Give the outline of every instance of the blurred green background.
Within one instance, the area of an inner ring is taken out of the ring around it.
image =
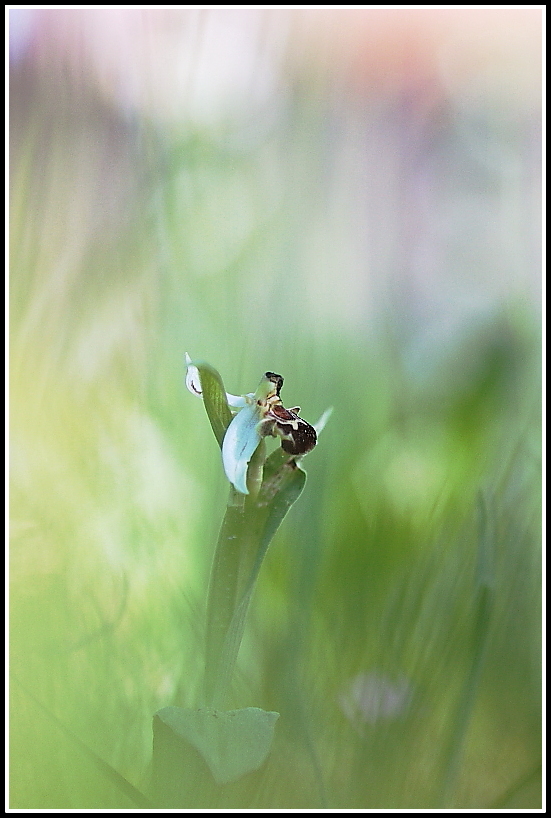
[[[10,51],[10,808],[134,808],[135,802],[97,758],[146,792],[153,713],[165,705],[195,706],[202,665],[205,602],[209,568],[228,489],[204,407],[184,389],[184,351],[217,367],[230,393],[253,391],[266,369],[284,374],[283,400],[313,423],[329,405],[335,412],[306,464],[307,486],[273,541],[255,594],[232,694],[234,707],[258,706],[281,713],[272,755],[253,781],[205,796],[215,807],[288,808],[536,808],[541,805],[541,303],[541,10],[536,7],[330,10],[12,9],[9,13]]]

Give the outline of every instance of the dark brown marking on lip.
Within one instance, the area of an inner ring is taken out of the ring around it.
[[[278,424],[279,427],[284,426],[284,433],[290,436],[282,440],[282,447],[286,453],[297,455],[301,455],[306,453],[313,449],[317,442],[317,435],[315,429],[304,420],[300,419],[300,422],[295,430],[290,425]]]
[[[304,454],[314,448],[317,442],[317,435],[315,429],[308,423],[294,412],[285,408],[281,405],[277,404],[270,408],[269,414],[275,421],[275,425],[278,431],[283,438],[282,443],[282,447],[288,454],[299,455]]]
[[[297,422],[298,416],[290,410],[288,410],[280,404],[275,404],[270,407],[269,413],[276,418],[277,421],[282,421]]]
[[[279,398],[280,393],[284,380],[282,376],[278,374],[271,372],[266,372],[265,377],[275,385],[276,389],[276,393]]]

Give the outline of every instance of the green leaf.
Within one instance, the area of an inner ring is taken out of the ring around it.
[[[202,394],[205,407],[211,426],[219,444],[221,447],[227,429],[233,418],[233,416],[229,407],[222,379],[218,371],[206,363],[193,361],[194,365],[198,368],[200,375]]]
[[[170,743],[159,722],[166,726],[181,739],[198,751],[207,764],[216,782],[221,785],[237,780],[246,774],[258,769],[265,761],[270,751],[276,722],[279,717],[277,712],[251,707],[238,710],[223,711],[207,708],[196,710],[173,707],[166,707],[156,713],[154,720],[154,752],[162,756],[163,752],[163,743]]]
[[[264,466],[263,481],[258,498],[258,504],[262,506],[269,506],[275,498],[278,493],[285,489],[284,497],[291,499],[289,507],[296,501],[302,490],[306,478],[306,474],[293,458],[280,447],[273,452],[267,459]],[[298,494],[294,497],[294,490],[300,486]],[[286,514],[287,508],[278,525]],[[298,473],[303,474],[301,479]]]

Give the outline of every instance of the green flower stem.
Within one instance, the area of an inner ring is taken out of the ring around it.
[[[208,595],[206,633],[205,680],[204,692],[207,705],[212,706],[217,678],[220,652],[237,598],[243,510],[240,503],[235,502],[240,498],[232,487],[225,516],[221,527],[212,565]]]
[[[242,636],[230,630],[236,611],[243,601],[245,589],[249,583],[262,532],[261,520],[263,516],[254,499],[239,493],[232,486],[228,504],[216,547],[211,573],[207,609],[205,684],[205,698],[208,706],[218,706],[223,698],[234,667]]]
[[[232,488],[216,549],[211,574],[207,612],[205,691],[207,706],[219,706],[226,693],[236,661],[244,630],[246,616],[260,569],[270,543],[281,522],[302,491],[306,480],[306,473],[287,455],[279,449],[269,457],[265,464],[262,483],[256,498],[252,493],[245,497]]]

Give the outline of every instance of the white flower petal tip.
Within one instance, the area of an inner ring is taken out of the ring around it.
[[[224,468],[227,478],[234,486],[236,490],[243,494],[248,494],[247,483],[247,472],[249,462],[262,438],[258,428],[260,417],[259,408],[254,404],[248,404],[237,414],[228,427],[222,444],[222,456]]]
[[[186,386],[189,391],[198,397],[202,397],[202,390],[200,376],[197,366],[192,363],[192,359],[186,351],[185,355],[186,373]],[[247,401],[246,396],[236,396],[226,392],[226,397],[228,404],[231,409],[241,409],[247,405]]]
[[[202,391],[200,377],[198,368],[193,364],[191,359],[187,352],[185,353],[186,371],[186,386],[191,393],[199,397],[202,397]]]
[[[226,392],[226,396],[228,404],[231,409],[241,409],[248,405],[247,396],[236,396]]]

